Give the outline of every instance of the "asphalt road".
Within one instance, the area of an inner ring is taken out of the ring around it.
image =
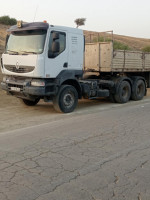
[[[22,128],[15,129],[11,131],[0,131],[0,200],[149,200],[150,198],[150,102],[150,97],[146,97],[143,101],[137,102],[130,102],[124,105],[114,104],[104,102],[91,107],[85,106],[84,108],[78,109],[73,113],[65,115],[60,115],[50,114],[55,116],[49,122],[39,121],[36,123],[27,125]],[[41,105],[40,109],[44,108]]]

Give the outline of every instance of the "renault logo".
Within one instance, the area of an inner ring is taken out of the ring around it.
[[[20,63],[16,62],[16,69],[19,70],[19,64]]]

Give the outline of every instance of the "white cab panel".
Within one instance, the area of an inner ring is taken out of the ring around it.
[[[84,41],[83,34],[76,34],[72,32],[71,31],[68,35],[69,51],[68,62],[69,66],[68,64],[68,69],[75,70],[82,70],[83,68],[84,46]]]
[[[51,31],[56,31],[66,33],[66,47],[64,51],[56,57],[54,58],[48,58],[48,45],[49,41],[47,39],[47,48],[45,54],[45,77],[48,78],[56,78],[61,71],[66,70],[82,70],[83,68],[84,48],[84,44],[83,31],[79,29],[57,26],[54,26],[54,27],[50,29],[48,34],[46,36],[50,38]],[[64,64],[67,64],[67,67],[64,67]]]

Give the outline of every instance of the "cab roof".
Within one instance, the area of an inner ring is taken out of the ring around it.
[[[40,22],[34,22],[30,23],[22,23],[22,25],[23,26],[19,27],[16,25],[12,26],[7,30],[8,32],[19,31],[33,30],[37,30],[41,29],[46,30],[49,28],[49,24],[48,23]]]
[[[51,27],[57,30],[66,31],[71,32],[77,34],[83,34],[83,30],[76,28],[74,28],[62,26],[49,25],[48,23],[42,22],[37,22],[27,23],[21,22],[21,26],[20,27],[17,25],[12,26],[6,31],[11,32],[27,31],[30,30],[48,30],[49,28],[50,27]]]

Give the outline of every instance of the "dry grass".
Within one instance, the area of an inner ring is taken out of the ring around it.
[[[0,24],[0,53],[2,53],[4,49],[5,42],[7,31],[7,30],[9,27],[10,26]]]
[[[114,38],[115,40],[125,44],[129,46],[130,47],[132,48],[130,49],[140,50],[144,47],[146,46],[150,46],[150,39],[138,38],[126,36],[116,35],[114,35]]]

